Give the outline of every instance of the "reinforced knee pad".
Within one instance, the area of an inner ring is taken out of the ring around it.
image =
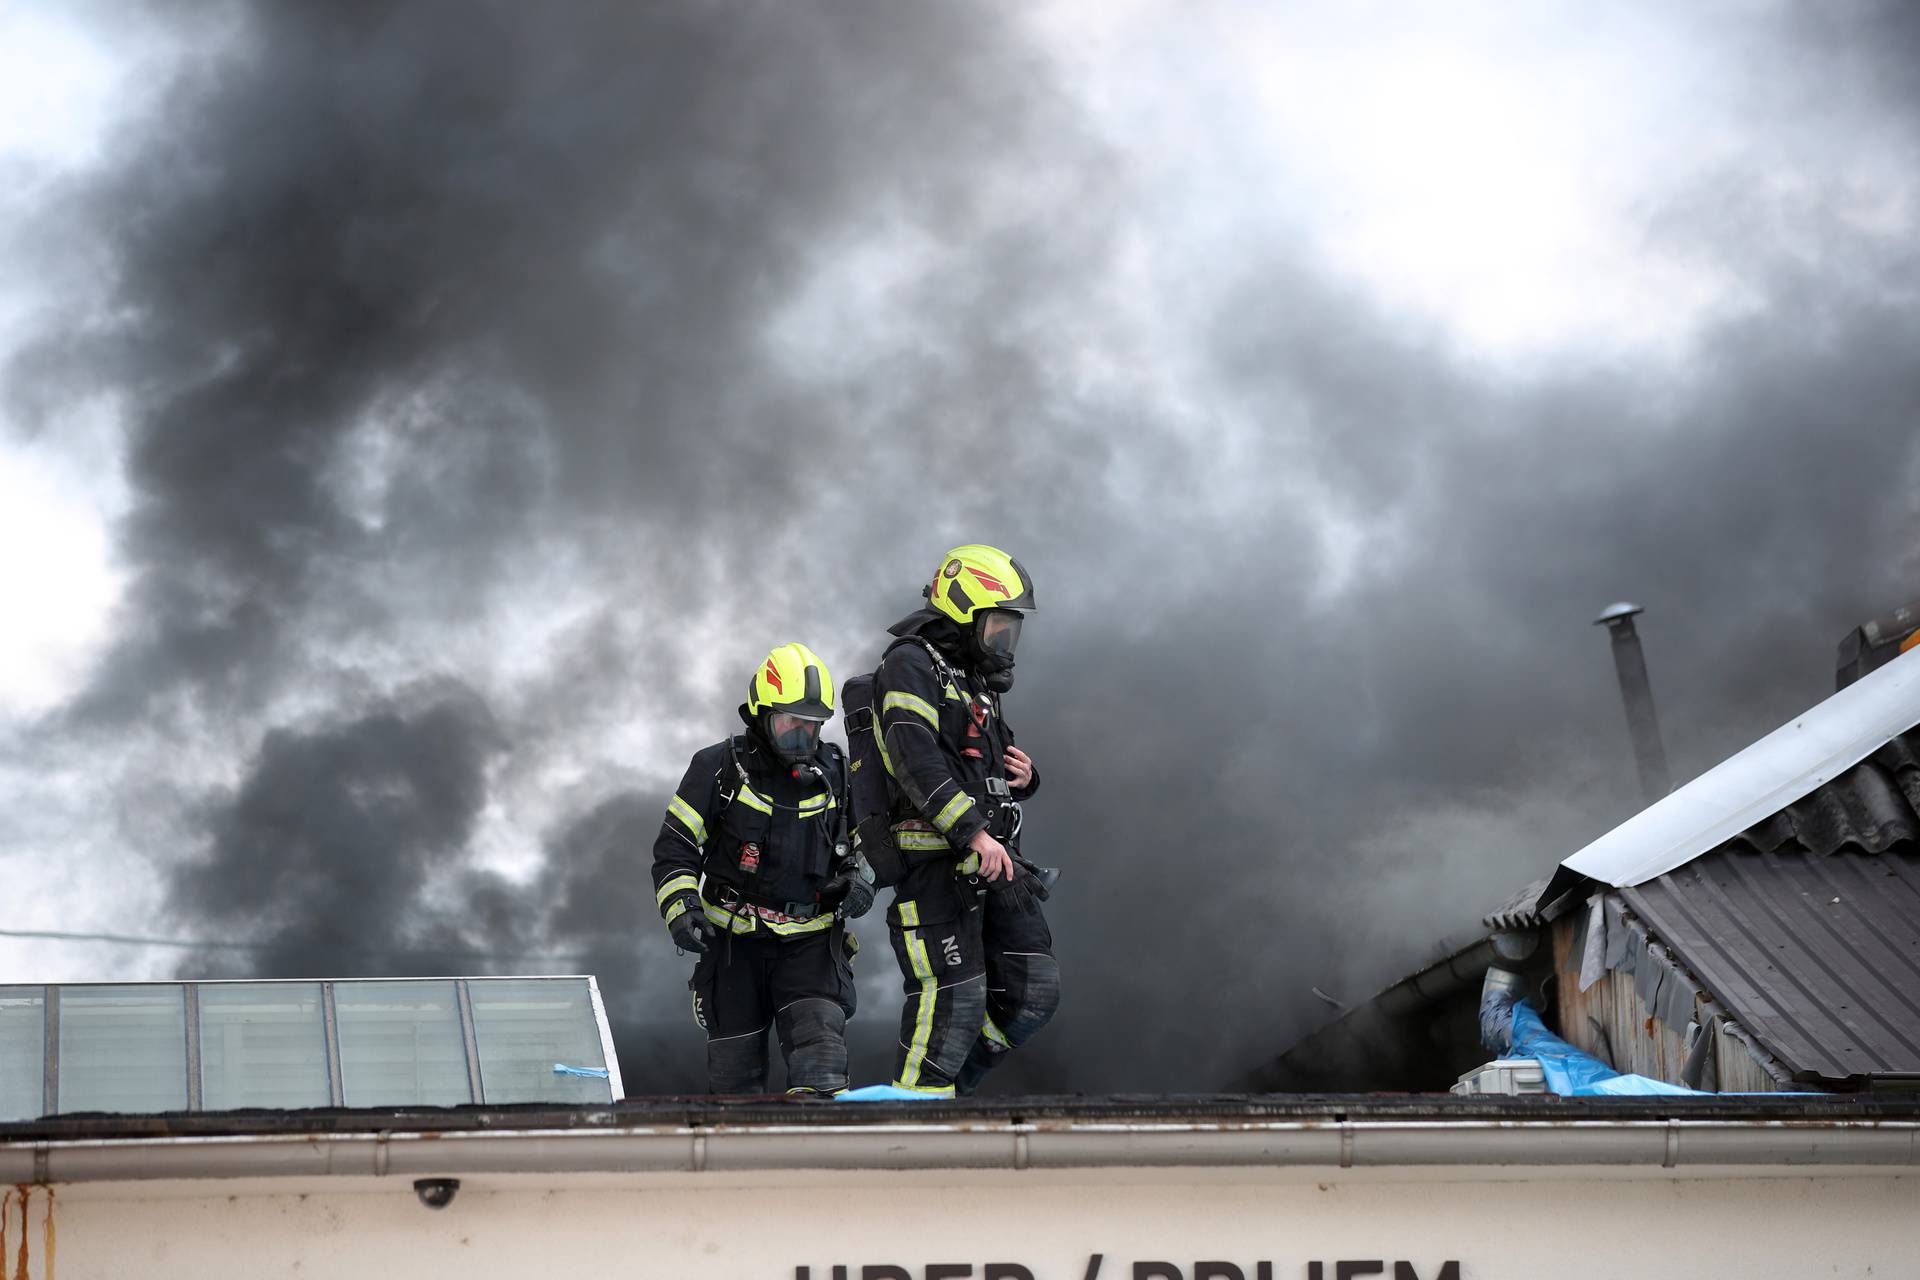
[[[763,1025],[759,1030],[742,1035],[709,1039],[707,1047],[708,1090],[714,1094],[762,1094],[767,1092],[768,1057],[765,1030]]]
[[[1050,1021],[1058,1008],[1060,997],[1060,976],[1057,962],[1051,954],[1007,954],[1000,959],[1006,982],[1004,991],[995,993],[992,1010],[994,1021],[1010,1048],[1022,1045]]]
[[[955,1081],[968,1053],[979,1036],[986,1012],[986,995],[984,976],[937,991],[934,1033],[928,1043],[927,1066],[944,1081]]]
[[[776,1015],[776,1024],[786,1063],[788,1091],[809,1090],[820,1093],[836,1093],[846,1088],[848,1055],[844,1036],[846,1015],[837,1003],[820,997],[794,1001]]]

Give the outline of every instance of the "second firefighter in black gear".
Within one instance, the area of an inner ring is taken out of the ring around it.
[[[712,1094],[765,1093],[768,1088],[767,1030],[772,1027],[782,1049],[789,1092],[835,1093],[847,1087],[846,1019],[856,1010],[850,962],[855,946],[843,918],[863,914],[873,902],[871,879],[846,854],[844,814],[845,762],[839,748],[819,740],[820,728],[833,713],[833,685],[824,663],[806,646],[792,643],[773,650],[756,671],[740,713],[748,732],[696,752],[671,802],[654,848],[652,872],[658,906],[677,946],[699,955],[691,983],[695,1017],[707,1034],[707,1084]]]
[[[892,835],[906,866],[888,915],[890,939],[904,977],[906,994],[894,1085],[935,1097],[970,1092],[991,1068],[1048,1022],[1058,1004],[1059,980],[1050,931],[1039,904],[1049,891],[1038,870],[1017,857],[1022,802],[1034,794],[1040,780],[1001,714],[1001,696],[1013,684],[1014,650],[1024,615],[1035,607],[1031,580],[1019,563],[996,548],[972,544],[949,551],[927,592],[928,606],[891,627],[896,636],[874,677],[874,702],[893,803]]]

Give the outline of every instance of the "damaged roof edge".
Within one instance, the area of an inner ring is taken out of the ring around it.
[[[1560,896],[1575,875],[1619,888],[1635,886],[1672,871],[1800,799],[1852,767],[1896,735],[1920,725],[1920,647],[1870,673],[1606,833],[1564,861],[1547,892],[1547,900]]]

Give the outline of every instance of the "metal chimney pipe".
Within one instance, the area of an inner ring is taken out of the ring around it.
[[[1607,626],[1642,788],[1649,804],[1663,798],[1671,789],[1668,768],[1658,725],[1647,670],[1633,617],[1643,611],[1642,607],[1621,601],[1606,608],[1595,620],[1595,624]]]

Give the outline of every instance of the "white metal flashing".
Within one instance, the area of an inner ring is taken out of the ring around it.
[[[596,976],[586,975],[591,1006],[598,1030],[603,1056],[604,1065],[608,1072],[611,1099],[616,1103],[624,1098],[624,1087],[610,1026]]]
[[[1562,863],[1569,870],[1616,887],[1632,887],[1672,871],[1805,796],[1857,764],[1890,739],[1920,724],[1920,647],[1870,673],[1592,842]]]

